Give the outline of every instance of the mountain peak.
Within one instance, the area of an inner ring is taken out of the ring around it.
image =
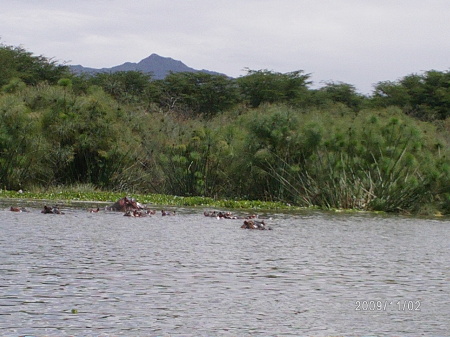
[[[141,63],[156,62],[164,60],[172,60],[171,58],[163,57],[157,54],[153,53],[151,55],[145,58],[138,62],[139,65]]]
[[[86,68],[82,66],[70,66],[73,73],[86,73],[93,74],[103,72],[133,71],[140,71],[144,73],[152,73],[152,79],[163,79],[171,72],[177,73],[178,72],[202,72],[219,75],[219,73],[206,70],[197,70],[189,67],[179,60],[175,60],[169,57],[163,57],[157,54],[153,53],[151,55],[143,59],[137,63],[126,62],[120,65],[109,68],[96,69],[92,68]]]

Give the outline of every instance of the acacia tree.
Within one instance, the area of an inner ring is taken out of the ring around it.
[[[317,90],[315,94],[316,98],[316,104],[331,103],[340,103],[344,104],[350,108],[354,111],[360,110],[365,98],[362,94],[359,94],[354,86],[346,83],[340,82],[329,82],[323,87]]]
[[[151,82],[151,75],[137,71],[119,71],[121,72],[107,73],[100,73],[96,74],[87,80],[89,84],[99,85],[104,91],[112,96],[121,103],[148,103],[154,101],[157,96],[157,89],[153,82]]]
[[[237,93],[235,84],[233,80],[223,75],[217,75],[200,72],[181,72],[179,73],[171,73],[163,80],[158,81],[161,90],[160,101],[161,105],[167,109],[182,112],[188,115],[202,115],[206,117],[211,117],[218,113],[226,110],[233,106],[237,101]]]
[[[395,82],[388,81],[380,82],[376,85],[372,101],[375,107],[386,107],[392,105],[402,108],[403,112],[414,117],[424,120],[430,121],[438,119],[443,120],[450,116],[450,71],[442,72],[433,70],[425,72],[423,75],[414,74],[406,76]]]
[[[310,74],[304,74],[302,70],[286,73],[278,73],[267,70],[251,70],[247,69],[247,75],[237,79],[237,83],[241,94],[244,100],[250,104],[250,106],[255,108],[264,103],[280,103],[301,104],[305,99],[308,93],[308,85],[312,82],[308,81]]]
[[[39,56],[35,56],[21,47],[14,47],[1,44],[0,47],[0,86],[3,86],[16,77],[28,85],[35,85],[41,82],[46,82],[50,84],[56,84],[59,79],[63,77],[70,77],[71,75],[68,66],[60,65],[55,61],[41,55]]]

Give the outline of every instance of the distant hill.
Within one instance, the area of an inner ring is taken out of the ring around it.
[[[150,56],[137,63],[127,62],[123,64],[109,68],[102,68],[100,69],[85,67],[81,65],[73,65],[69,66],[72,72],[76,74],[80,74],[84,73],[93,74],[105,72],[111,73],[122,71],[140,71],[144,73],[151,73],[153,79],[163,79],[171,72],[177,73],[178,72],[202,72],[215,75],[225,75],[216,72],[205,70],[197,70],[189,67],[182,62],[168,57],[162,57],[156,54],[151,54]]]

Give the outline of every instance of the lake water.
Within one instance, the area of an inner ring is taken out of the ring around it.
[[[163,217],[159,214],[143,218],[131,218],[112,212],[88,213],[85,208],[64,208],[65,215],[41,214],[38,207],[31,207],[27,213],[9,212],[10,201],[3,201],[0,215],[0,335],[5,336],[326,336],[334,335],[357,336],[450,336],[450,221],[446,219],[424,219],[394,216],[318,212],[274,213],[267,214],[272,231],[241,230],[242,220],[220,220],[203,216],[203,209],[177,209],[177,215]]]

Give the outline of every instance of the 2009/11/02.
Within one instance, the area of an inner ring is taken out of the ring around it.
[[[378,300],[356,300],[355,303],[355,311],[385,311],[389,310],[406,311],[420,311],[421,301],[417,300],[416,301],[408,300],[389,301],[385,300],[384,301]]]

